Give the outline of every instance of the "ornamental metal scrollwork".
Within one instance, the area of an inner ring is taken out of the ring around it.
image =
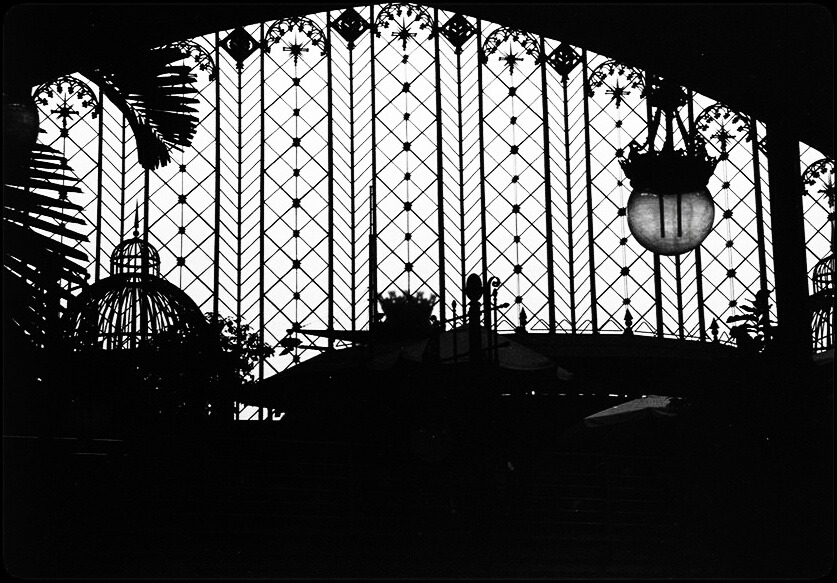
[[[580,55],[568,44],[562,42],[558,47],[554,49],[552,53],[545,57],[547,63],[561,75],[562,80],[566,81],[569,74],[581,61]]]
[[[532,34],[509,28],[503,27],[495,30],[486,38],[480,50],[479,59],[482,64],[486,64],[490,55],[494,54],[499,48],[502,43],[508,40],[512,40],[518,43],[524,50],[526,54],[533,57],[536,63],[540,63],[543,57],[541,53],[539,44],[536,38]],[[511,54],[506,57],[508,67],[513,71],[514,66],[514,62],[522,60]]]
[[[825,195],[829,206],[833,208],[835,205],[834,180],[834,161],[829,158],[824,158],[809,165],[802,174],[803,189],[805,194],[814,198],[818,198],[815,194]],[[823,187],[818,190],[813,189],[819,185]]]
[[[402,3],[394,3],[384,6],[375,21],[373,28],[375,36],[381,38],[381,28],[387,28],[401,18],[397,31],[393,33],[393,37],[402,42],[402,50],[406,51],[407,41],[415,39],[416,33],[410,31],[410,23],[419,22],[419,30],[430,30],[427,39],[434,38],[437,32],[432,18],[425,7],[416,4]]]
[[[596,88],[606,87],[606,93],[611,95],[611,101],[616,103],[618,109],[626,96],[631,94],[631,89],[638,89],[644,92],[645,86],[643,76],[641,71],[610,59],[602,63],[591,72],[587,82],[586,93],[588,97],[593,97]],[[616,77],[616,83],[609,82],[611,77]],[[620,86],[620,79],[624,80],[625,84]]]
[[[216,80],[218,73],[218,68],[212,57],[207,49],[195,42],[187,40],[167,44],[162,48],[175,48],[180,50],[183,54],[184,58],[188,58],[194,61],[196,67],[201,71],[208,72],[208,80],[212,81]]]
[[[329,50],[329,45],[326,36],[321,28],[312,20],[306,17],[289,17],[274,22],[269,28],[265,35],[263,51],[268,54],[272,45],[278,43],[284,35],[294,30],[296,30],[309,38],[314,46],[318,47],[321,52],[321,56],[326,56]],[[295,60],[300,56],[292,51],[291,51]]]
[[[390,24],[395,23],[397,18],[401,17],[412,18],[412,22],[420,22],[419,30],[429,29],[431,34],[428,38],[432,38],[436,32],[432,18],[425,7],[417,4],[407,3],[392,3],[384,6],[375,21],[374,26],[374,32],[377,37],[381,36],[380,28],[389,28]]]
[[[746,141],[750,141],[750,120],[747,116],[734,111],[719,102],[703,110],[695,120],[695,127],[707,142],[713,142],[718,144],[724,160],[730,142],[744,137]]]
[[[460,14],[456,14],[448,20],[446,24],[440,27],[441,34],[454,46],[456,54],[461,54],[464,45],[470,38],[476,34],[476,28],[465,17]]]
[[[354,49],[355,43],[366,30],[370,28],[370,24],[353,8],[349,8],[342,12],[340,16],[331,23],[331,27],[347,42],[347,48],[350,50]]]
[[[32,95],[37,103],[43,106],[49,106],[49,100],[56,97],[60,100],[55,109],[44,113],[54,113],[61,119],[62,127],[59,134],[63,137],[68,137],[68,122],[75,116],[83,117],[84,114],[74,107],[74,101],[77,108],[91,110],[93,119],[98,118],[100,105],[98,100],[92,89],[78,78],[71,76],[63,76],[53,81],[39,86]]]

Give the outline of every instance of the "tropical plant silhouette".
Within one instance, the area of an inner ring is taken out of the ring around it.
[[[762,352],[770,340],[769,312],[771,305],[769,301],[769,290],[761,289],[755,295],[753,301],[739,307],[744,313],[727,318],[727,323],[742,322],[730,328],[730,336],[735,339],[738,346],[743,349],[752,352]]]
[[[38,143],[38,110],[32,95],[7,95],[4,91],[3,170],[3,237],[4,339],[15,345],[23,344],[33,347],[45,347],[57,324],[61,301],[69,299],[71,285],[82,285],[87,277],[83,263],[88,257],[72,245],[87,239],[68,225],[83,225],[85,220],[73,215],[83,209],[69,200],[69,195],[81,192],[66,159],[54,149]],[[94,69],[81,74],[100,86],[103,92],[124,115],[134,133],[139,161],[145,169],[153,169],[170,162],[169,150],[190,146],[198,121],[191,106],[198,100],[186,96],[196,92],[193,86],[195,79],[188,66],[173,64],[187,56],[179,47],[165,47],[144,52],[123,60],[122,64],[108,70]]]

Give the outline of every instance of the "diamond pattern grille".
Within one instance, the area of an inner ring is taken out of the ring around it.
[[[489,58],[483,70],[483,97],[486,222],[488,273],[501,279],[501,287],[498,294],[498,303],[510,303],[509,307],[500,311],[498,318],[501,329],[511,330],[518,325],[520,311],[525,308],[531,330],[548,330],[547,272],[545,246],[545,223],[543,139],[542,110],[539,102],[525,99],[525,95],[539,95],[541,91],[540,68],[534,57],[526,55],[526,49],[510,36]],[[507,66],[511,58],[517,59],[514,67]],[[490,36],[494,30],[486,29],[484,33]]]
[[[99,96],[82,77],[64,77],[35,89],[34,95],[39,111],[41,132],[38,141],[59,151],[66,159],[79,181],[67,184],[81,189],[82,193],[74,193],[71,199],[68,193],[58,195],[65,196],[73,203],[82,207],[82,211],[67,211],[71,216],[84,219],[87,224],[73,224],[73,230],[87,237],[88,241],[79,241],[59,237],[60,241],[86,253],[88,272],[95,277],[96,263],[96,237],[98,186],[97,174],[98,164],[98,139],[100,118],[98,108]]]
[[[375,39],[376,94],[375,119],[378,148],[375,180],[377,243],[377,292],[384,294],[390,291],[439,295],[438,202],[436,186],[439,170],[436,157],[436,129],[434,44],[426,41],[428,32],[420,28],[419,13],[403,11],[391,21],[384,20],[379,26],[380,39]]]
[[[828,255],[831,251],[832,223],[829,219],[835,211],[834,207],[830,206],[826,192],[830,178],[833,189],[833,159],[829,162],[819,151],[801,144],[800,152],[801,156],[801,175],[811,177],[813,184],[804,185],[802,197],[805,222],[804,226],[807,248],[807,267],[809,275],[809,292],[814,293],[813,284],[810,276],[817,262]],[[821,175],[819,170],[825,170]]]
[[[599,330],[607,332],[621,332],[624,328],[624,311],[628,306],[633,316],[633,331],[638,334],[655,334],[657,329],[655,311],[656,305],[653,256],[631,237],[624,211],[630,194],[630,183],[626,179],[619,163],[632,140],[642,143],[646,142],[648,114],[646,103],[640,96],[640,89],[632,86],[633,79],[642,73],[629,68],[611,67],[611,62],[601,57],[593,57],[588,60],[588,79],[603,79],[603,85],[595,89],[588,99],[590,147],[590,182],[595,269],[598,322]]]
[[[265,341],[275,345],[292,329],[367,329],[370,292],[398,290],[446,295],[446,315],[456,300],[458,315],[463,314],[463,280],[487,263],[489,275],[500,277],[501,329],[516,327],[520,308],[527,310],[529,330],[548,331],[551,302],[558,333],[622,333],[629,308],[635,333],[700,340],[714,317],[726,339],[725,320],[765,282],[773,287],[768,171],[765,154],[732,126],[723,146],[718,117],[706,132],[710,156],[725,155],[709,185],[716,203],[716,226],[698,253],[656,259],[631,238],[623,212],[631,189],[618,162],[632,140],[646,141],[649,110],[635,81],[645,75],[558,40],[544,39],[545,64],[535,61],[527,35],[497,34],[498,26],[443,10],[401,11],[368,6],[308,16],[329,43],[324,55],[299,27],[284,27],[268,53],[260,48],[270,22],[242,29],[259,47],[232,55],[219,45],[233,30],[192,40],[217,60],[218,79],[210,79],[211,68],[197,70],[200,124],[192,147],[174,155],[170,166],[146,174],[137,163],[134,139],[117,109],[105,100],[98,119],[76,102],[79,115],[67,115],[57,90],[41,105],[43,141],[66,154],[84,192],[73,197],[86,221],[91,277],[107,277],[109,252],[133,226],[135,209],[148,209],[149,239],[160,251],[163,274],[209,311],[214,309],[263,331]],[[829,206],[815,197],[804,196],[809,268],[830,249]],[[262,373],[267,376],[317,352],[300,349],[264,363]],[[704,96],[693,95],[693,117],[719,105]],[[479,48],[491,37],[503,40],[481,65]],[[802,147],[802,170],[822,156]],[[327,346],[327,341],[295,332],[306,345]],[[755,121],[755,140],[763,143],[764,125]],[[764,241],[756,235],[759,220],[764,227]],[[373,217],[378,239],[371,245]],[[590,94],[584,79],[595,81]],[[552,262],[546,250],[551,235]]]

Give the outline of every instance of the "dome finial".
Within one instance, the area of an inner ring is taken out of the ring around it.
[[[138,221],[138,203],[136,203],[135,210],[135,222],[133,234],[134,238],[139,238]]]

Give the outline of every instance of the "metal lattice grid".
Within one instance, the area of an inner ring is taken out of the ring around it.
[[[442,212],[444,284],[447,314],[452,318],[456,301],[456,315],[462,315],[467,301],[464,291],[466,277],[471,273],[481,273],[481,247],[480,206],[478,73],[473,65],[478,57],[477,21],[454,13],[439,11],[437,17],[440,28],[439,53],[440,148],[442,172],[443,206]]]
[[[71,217],[85,219],[85,224],[80,224],[74,229],[80,234],[88,238],[85,242],[59,237],[60,241],[87,254],[86,268],[89,274],[96,273],[101,257],[97,250],[96,228],[99,223],[100,178],[99,174],[101,151],[101,92],[94,91],[85,79],[75,76],[64,76],[50,83],[44,84],[34,89],[33,93],[39,112],[41,132],[38,137],[39,143],[49,146],[61,153],[73,170],[78,182],[67,183],[68,188],[75,185],[83,191],[74,195],[71,202],[83,208],[79,211],[66,210]],[[59,192],[59,199],[68,199],[68,192]]]
[[[483,124],[483,183],[485,206],[485,233],[487,274],[500,278],[501,285],[498,302],[511,304],[498,314],[498,328],[509,330],[517,326],[521,311],[525,310],[532,330],[549,331],[548,312],[548,271],[546,257],[546,230],[543,125],[543,113],[540,101],[527,97],[541,95],[540,47],[537,38],[500,27],[492,26],[482,29],[482,83],[480,96]]]
[[[639,334],[656,334],[659,320],[656,312],[659,280],[655,275],[654,257],[631,237],[626,218],[626,206],[631,190],[618,161],[627,154],[630,142],[645,143],[649,113],[645,100],[641,98],[644,76],[642,72],[599,56],[590,56],[586,64],[587,77],[586,106],[589,159],[588,190],[591,231],[588,244],[594,249],[597,320],[597,330],[605,332],[621,332],[625,327],[625,314],[628,309],[633,319],[633,332]]]
[[[161,253],[163,264],[163,275],[191,296],[204,311],[211,311],[213,290],[211,277],[213,260],[212,246],[214,229],[213,215],[215,198],[214,185],[215,165],[213,139],[215,131],[215,78],[217,70],[212,42],[213,36],[175,44],[189,53],[183,63],[189,65],[196,76],[198,123],[192,147],[172,153],[172,163],[149,174],[148,219],[149,238]]]
[[[372,103],[373,99],[372,64],[370,23],[373,19],[372,8],[330,13],[329,33],[331,52],[332,123],[333,223],[332,248],[333,284],[333,313],[331,324],[335,329],[352,330],[367,329],[369,324],[370,248],[371,218],[370,194],[372,186],[373,144]]]
[[[717,205],[715,229],[699,249],[679,257],[656,257],[631,238],[624,211],[630,191],[619,164],[631,141],[646,142],[650,110],[640,91],[647,75],[583,49],[446,11],[398,4],[350,9],[256,24],[195,39],[185,59],[197,74],[199,124],[193,145],[157,171],[144,172],[137,164],[134,139],[117,109],[104,99],[98,119],[88,110],[63,118],[57,92],[42,107],[42,140],[64,152],[81,180],[83,215],[89,226],[89,240],[80,246],[90,255],[90,274],[97,279],[109,274],[102,260],[130,230],[137,207],[149,237],[160,250],[163,274],[195,299],[204,311],[214,310],[257,328],[272,345],[293,329],[367,330],[377,294],[393,290],[432,293],[445,298],[434,313],[446,317],[463,312],[463,280],[468,273],[500,277],[499,303],[511,303],[500,318],[502,330],[516,326],[521,307],[529,316],[529,329],[538,331],[622,333],[629,309],[634,333],[707,340],[709,323],[715,318],[726,336],[726,320],[763,285],[774,286],[764,125],[745,116],[711,117],[726,108],[699,94],[680,112],[690,125],[711,121],[705,130],[710,156],[725,155],[708,187]],[[827,209],[807,196],[805,214],[810,268],[828,249]],[[270,375],[316,353],[299,349],[261,364],[260,376]],[[803,169],[822,156],[802,147]],[[245,51],[233,54],[225,42],[233,33]],[[311,337],[302,342],[323,348],[330,343]]]
[[[804,180],[807,174],[812,184],[803,184],[800,193],[802,197],[806,246],[807,270],[809,274],[809,293],[813,293],[813,282],[811,276],[814,268],[818,262],[832,252],[832,224],[830,220],[836,208],[830,205],[826,191],[829,179],[833,188],[833,174],[834,162],[813,148],[800,143],[800,157],[801,161],[800,172]]]
[[[720,160],[708,185],[716,204],[716,225],[702,246],[704,293],[707,318],[715,318],[724,332],[729,331],[725,321],[729,316],[738,315],[740,304],[752,302],[756,292],[764,286],[772,293],[774,289],[772,273],[767,271],[764,234],[765,228],[764,197],[760,175],[764,169],[755,159],[754,152],[758,152],[758,126],[748,117],[699,95],[695,95],[695,125],[706,141],[708,154]]]
[[[287,329],[321,329],[329,327],[329,217],[330,169],[328,161],[328,149],[330,125],[328,101],[326,23],[317,18],[276,21],[267,30],[267,45],[271,50],[264,54],[264,182],[265,244],[264,259],[265,341],[274,345],[287,335]],[[268,363],[274,372],[300,361],[300,352],[297,348],[294,353],[283,359],[275,357]]]
[[[583,100],[571,105],[570,95],[580,91],[583,83],[583,68],[581,64],[581,50],[564,43],[544,41],[542,72],[544,82],[543,107],[548,112],[546,130],[547,155],[550,163],[547,209],[551,211],[553,292],[552,296],[556,331],[563,333],[576,333],[579,329],[578,313],[581,307],[577,301],[583,294],[577,293],[577,288],[589,280],[589,271],[584,263],[579,269],[577,257],[584,257],[586,252],[586,237],[579,231],[586,195],[583,183],[573,176],[584,170],[583,148],[578,148],[579,136],[583,137]]]
[[[375,101],[373,122],[378,146],[375,163],[373,194],[375,198],[374,217],[377,266],[375,270],[373,292],[423,293],[441,296],[438,214],[439,206],[437,187],[440,170],[436,154],[437,126],[435,49],[436,43],[427,38],[433,27],[432,16],[422,7],[410,9],[395,5],[386,5],[376,14],[372,52],[376,69],[374,96]]]

